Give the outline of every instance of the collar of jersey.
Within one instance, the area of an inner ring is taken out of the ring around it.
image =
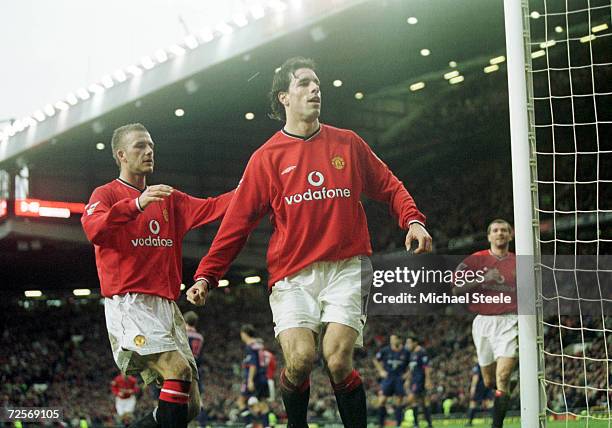
[[[120,178],[115,179],[122,184],[126,186],[139,192],[139,193],[143,193],[146,188],[144,189],[140,189],[125,181]]]
[[[489,249],[489,254],[494,257],[498,260],[503,260],[509,256],[510,254],[510,252],[509,251],[506,255],[502,256],[501,257],[496,255]]]
[[[317,136],[320,132],[323,126],[319,125],[319,128],[309,136],[301,136],[289,133],[284,128],[280,130],[282,133],[287,136],[305,141],[308,141],[312,139]]]

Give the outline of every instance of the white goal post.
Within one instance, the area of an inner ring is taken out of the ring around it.
[[[536,312],[537,300],[535,263],[528,263],[538,256],[535,245],[534,234],[538,232],[537,212],[533,208],[533,204],[537,204],[537,189],[531,185],[536,166],[532,162],[535,137],[530,126],[530,112],[528,108],[528,95],[527,68],[529,61],[525,54],[526,50],[524,35],[529,35],[525,25],[529,23],[525,18],[525,8],[520,0],[504,0],[510,122],[515,234],[515,248],[517,256],[517,289],[519,320],[519,353],[521,425],[525,427],[544,427],[546,422],[543,412],[543,398],[539,383],[542,369],[540,324]]]

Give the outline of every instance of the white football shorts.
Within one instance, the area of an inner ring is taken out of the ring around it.
[[[123,295],[117,295],[104,300],[106,323],[113,354],[116,364],[123,373],[130,374],[140,373],[145,383],[148,384],[156,380],[163,381],[160,375],[155,371],[147,367],[147,361],[152,355],[172,351],[178,351],[189,363],[192,369],[192,379],[198,379],[198,370],[190,348],[186,332],[186,326],[180,310],[175,302],[158,296],[135,293],[130,293]]]
[[[506,314],[504,315],[477,315],[472,324],[472,333],[478,357],[480,367],[491,365],[500,357],[516,358],[518,355],[518,317],[514,314]]]
[[[115,406],[117,414],[120,417],[128,413],[134,413],[136,406],[136,398],[133,394],[131,397],[125,398],[116,397],[115,402]]]
[[[361,307],[367,302],[367,297],[372,280],[372,265],[370,259],[365,256],[357,256],[337,261],[325,262],[315,262],[295,274],[286,277],[276,283],[272,288],[269,300],[273,315],[275,334],[276,338],[283,331],[290,328],[302,327],[310,329],[318,335],[321,331],[322,325],[329,323],[337,323],[349,326],[358,332],[356,346],[363,347],[363,330],[366,320]],[[362,293],[362,283],[364,288]]]

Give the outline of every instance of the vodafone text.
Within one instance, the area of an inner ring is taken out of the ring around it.
[[[327,189],[324,187],[320,190],[311,191],[313,189],[309,189],[303,193],[294,194],[294,195],[285,196],[285,200],[288,205],[297,204],[303,201],[321,200],[337,198],[350,198],[352,192],[347,188],[343,188]]]
[[[172,239],[166,239],[158,237],[153,237],[149,235],[147,238],[140,238],[132,239],[131,242],[134,247],[172,247],[174,243]]]

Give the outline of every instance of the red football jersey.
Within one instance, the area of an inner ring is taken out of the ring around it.
[[[277,363],[275,355],[270,351],[266,349],[262,352],[264,353],[265,364],[267,368],[266,371],[266,377],[273,380],[275,377],[275,373],[277,365]]]
[[[136,378],[133,376],[129,376],[125,377],[121,375],[116,376],[111,383],[111,389],[113,394],[118,397],[123,399],[128,398],[139,391]]]
[[[223,216],[234,192],[227,193],[215,198],[199,199],[176,190],[167,198],[160,202],[149,204],[142,212],[136,201],[142,191],[122,180],[117,179],[94,190],[86,207],[81,220],[87,238],[94,244],[96,260],[102,295],[108,297],[130,293],[139,293],[150,294],[174,300],[179,297],[182,271],[182,239],[189,230],[219,219]]]
[[[397,217],[400,227],[405,229],[414,221],[424,223],[426,217],[419,212],[411,196],[402,184],[359,136],[352,131],[321,125],[319,131],[305,140],[280,130],[252,155],[232,202],[208,253],[201,262],[194,279],[206,278],[215,285],[245,244],[248,236],[262,217],[268,214],[274,229],[269,245],[267,259],[269,274],[269,286],[317,261],[332,261],[372,253],[365,213],[360,200],[362,194],[388,204]]]
[[[483,250],[475,253],[464,260],[456,270],[470,270],[475,272],[480,270],[485,272],[490,269],[497,269],[501,276],[500,281],[496,281],[484,283],[482,287],[476,287],[473,292],[488,296],[498,296],[502,293],[507,296],[511,296],[511,303],[473,303],[472,299],[467,306],[471,312],[483,315],[517,314],[516,275],[516,257],[514,253],[510,252],[505,256],[500,258],[496,256],[489,250]]]

